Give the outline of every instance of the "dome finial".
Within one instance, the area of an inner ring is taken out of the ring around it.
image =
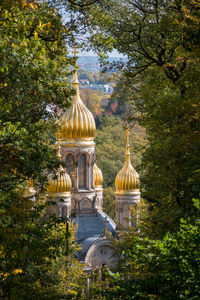
[[[76,46],[74,46],[72,52],[73,55],[74,53],[74,58],[77,58],[76,54],[78,54],[78,51]]]
[[[61,160],[62,157],[61,152],[60,140],[58,140],[57,154],[58,159]]]
[[[72,86],[76,91],[76,95],[79,95],[79,83],[77,73],[77,68],[76,64],[74,70],[73,75]],[[77,57],[78,51],[76,46],[74,46],[72,52],[73,55],[74,53],[74,58],[77,59]],[[78,101],[78,96],[77,99]]]
[[[130,163],[130,148],[129,141],[130,131],[130,127],[126,121],[126,132],[127,140],[126,151],[125,158],[125,162]]]
[[[129,138],[130,132],[130,128],[127,122],[126,123],[126,131],[127,141],[127,145],[129,145]]]
[[[65,143],[71,143],[70,139],[77,139],[77,143],[79,139],[84,139],[84,143],[88,143],[93,142],[94,137],[96,128],[94,118],[91,113],[86,107],[82,101],[79,94],[79,84],[77,74],[77,68],[76,65],[73,71],[73,76],[72,87],[76,92],[73,97],[73,101],[72,105],[66,112],[64,116],[61,120],[62,124],[60,128],[60,138],[62,145],[65,140]],[[75,59],[77,53],[76,46],[73,52],[75,55]]]

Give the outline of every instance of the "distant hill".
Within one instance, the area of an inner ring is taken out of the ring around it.
[[[78,62],[77,62],[80,68],[81,68],[92,71],[96,71],[100,70],[100,65],[98,56],[81,56],[78,58]],[[110,62],[117,61],[121,61],[125,62],[128,60],[125,58],[114,57],[110,57],[106,60]]]

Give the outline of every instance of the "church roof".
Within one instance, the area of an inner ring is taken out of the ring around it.
[[[94,138],[96,129],[95,122],[94,118],[92,114],[83,103],[80,97],[79,92],[79,83],[77,75],[77,71],[75,68],[75,71],[73,75],[72,87],[76,90],[76,92],[72,106],[68,109],[63,118],[61,122],[60,132],[60,136],[61,140],[71,138],[77,139],[88,138]]]
[[[105,225],[114,237],[115,235],[115,230],[116,226],[112,219],[106,214],[102,212],[103,213],[85,214],[80,214],[76,215],[74,223],[74,225],[78,224],[78,229],[76,233],[76,240],[78,244],[81,244],[82,248],[78,253],[76,257],[80,260],[84,260],[86,254],[89,247],[93,244],[95,240],[99,239],[103,232],[104,232],[105,227]]]

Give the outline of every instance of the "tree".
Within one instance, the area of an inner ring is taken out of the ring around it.
[[[124,67],[118,87],[121,92],[119,97],[124,97],[124,90],[134,98],[139,112],[139,123],[146,128],[149,141],[149,147],[145,153],[143,161],[143,169],[146,175],[143,179],[146,199],[159,208],[160,221],[167,218],[163,214],[163,207],[173,208],[175,222],[173,226],[175,230],[180,215],[184,216],[193,212],[192,197],[198,197],[199,189],[199,128],[199,47],[199,3],[189,0],[171,1],[128,1],[113,0],[105,2],[103,8],[99,5],[90,9],[90,29],[93,30],[90,40],[96,50],[101,54],[113,47],[123,54],[128,56],[128,62]]]
[[[116,175],[123,166],[125,158],[125,148],[126,142],[125,131],[123,127],[123,122],[119,117],[109,116],[103,116],[100,120],[99,128],[96,133],[96,139],[95,137],[96,147],[96,159],[98,167],[101,169],[104,177],[104,187],[114,187],[114,183]],[[132,163],[135,168],[139,171],[141,159],[142,154],[145,148],[146,139],[145,138],[145,130],[136,124],[133,128],[131,134],[130,141],[132,149],[131,156]]]
[[[0,103],[1,107],[0,120],[0,208],[1,270],[0,277],[1,285],[0,294],[7,299],[43,299],[63,297],[71,297],[78,292],[79,286],[76,282],[81,282],[82,270],[77,262],[72,258],[68,264],[71,274],[66,267],[65,244],[66,233],[65,228],[65,220],[53,217],[48,220],[43,217],[45,206],[42,194],[47,174],[57,168],[60,163],[56,158],[55,150],[52,146],[55,142],[54,134],[56,127],[56,111],[57,107],[65,109],[70,103],[70,98],[73,92],[69,85],[68,79],[70,63],[75,62],[67,56],[67,49],[64,36],[65,30],[62,23],[61,16],[52,6],[45,3],[31,2],[6,2],[0,5],[1,14],[0,19],[0,74],[1,84]],[[34,183],[36,191],[36,201],[31,201],[27,192],[27,181]],[[69,243],[70,254],[77,250],[72,244],[72,230],[70,230]]]
[[[106,187],[108,188],[104,188],[103,193],[103,211],[115,222],[116,215],[115,206],[115,189],[112,187]]]
[[[81,98],[87,107],[92,113],[95,116],[100,115],[102,112],[103,111],[102,106],[102,93],[99,91],[94,91],[88,88],[86,88],[82,90],[81,89],[80,94]]]
[[[82,267],[74,258],[74,253],[79,249],[74,243],[74,233],[75,229],[72,225],[68,234],[69,248],[69,256],[67,258],[65,246],[66,242],[66,219],[58,219],[54,216],[48,219],[44,216],[46,206],[44,201],[33,202],[23,196],[23,190],[18,189],[18,198],[15,193],[12,198],[10,193],[10,198],[6,200],[4,207],[1,206],[0,236],[2,241],[1,245],[0,282],[0,294],[6,299],[49,299],[62,297],[71,298],[80,294],[85,282],[85,278]]]
[[[101,284],[104,288],[99,287],[98,283],[94,286],[93,290],[97,297],[101,299],[161,299],[198,299],[200,295],[199,290],[199,270],[200,266],[199,259],[200,225],[198,217],[195,216],[187,219],[181,219],[180,227],[176,233],[172,234],[168,233],[162,240],[151,240],[147,238],[142,238],[136,234],[131,233],[127,234],[120,246],[123,256],[120,266],[115,271],[105,270],[102,276],[105,280]],[[199,201],[195,201],[195,206],[199,209]]]

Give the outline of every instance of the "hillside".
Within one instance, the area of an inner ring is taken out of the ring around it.
[[[77,62],[80,68],[83,68],[87,70],[96,71],[100,70],[99,56],[81,56],[79,57]],[[110,57],[106,60],[110,62],[114,62],[121,61],[125,62],[128,60],[125,58],[114,57]]]

